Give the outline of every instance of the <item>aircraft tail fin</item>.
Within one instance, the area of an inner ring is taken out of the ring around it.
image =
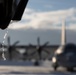
[[[61,44],[64,45],[66,44],[66,29],[65,20],[63,20],[62,23],[62,28],[61,39]]]

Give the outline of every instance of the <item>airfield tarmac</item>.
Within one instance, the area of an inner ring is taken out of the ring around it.
[[[24,66],[0,66],[0,75],[13,75],[11,74],[15,75],[19,75],[17,74],[22,75],[76,75],[76,72],[69,72],[62,68],[61,68],[56,71],[54,71],[52,67],[43,67],[37,66],[39,67],[33,66],[26,66],[28,67]]]
[[[25,62],[22,63],[21,61],[22,64],[24,63],[25,63],[26,64],[21,66],[20,64],[19,66],[20,62],[19,64],[18,62],[18,66],[16,61],[16,65],[13,64],[15,64],[14,61],[12,66],[8,61],[9,65],[8,64],[2,65],[3,60],[0,65],[0,75],[19,75],[17,74],[22,75],[76,75],[76,72],[69,72],[65,70],[67,69],[60,67],[56,70],[58,71],[54,71],[53,67],[51,66],[49,61],[47,61],[43,62],[40,66],[34,66],[32,62],[31,61],[31,65],[30,62]],[[29,64],[27,67],[27,63]],[[6,60],[5,62],[7,62]]]

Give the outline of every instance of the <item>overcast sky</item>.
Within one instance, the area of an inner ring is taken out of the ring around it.
[[[12,45],[15,41],[19,40],[20,42],[20,44],[27,45],[30,43],[33,44],[37,44],[37,37],[40,37],[41,39],[41,44],[43,44],[47,41],[49,41],[51,45],[60,44],[61,42],[61,29],[60,31],[61,27],[63,18],[65,18],[66,23],[67,35],[67,42],[71,42],[76,44],[76,39],[75,41],[76,35],[76,0],[29,0],[29,1],[26,8],[21,21],[19,22],[14,23],[9,25],[8,30],[8,36],[12,37],[11,38],[11,43]],[[0,30],[0,41],[2,42],[4,34],[6,31],[5,29],[4,31]],[[7,39],[6,37],[5,44],[7,44]]]

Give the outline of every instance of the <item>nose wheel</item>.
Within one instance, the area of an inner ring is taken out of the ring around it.
[[[37,66],[39,66],[39,62],[37,61],[35,61],[34,65]]]
[[[53,66],[54,70],[57,70],[58,66],[57,63],[54,63]]]

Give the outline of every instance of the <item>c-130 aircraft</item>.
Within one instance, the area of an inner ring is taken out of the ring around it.
[[[27,4],[28,0],[0,0],[0,28],[2,29],[6,29],[11,21],[11,20],[14,21],[20,21],[22,17],[24,10]]]

